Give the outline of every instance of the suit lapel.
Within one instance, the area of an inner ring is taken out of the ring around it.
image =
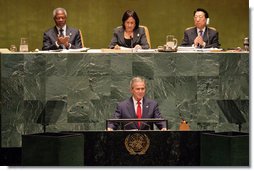
[[[148,118],[147,115],[148,117],[149,108],[149,104],[144,96],[143,100],[142,111],[142,118]],[[147,125],[141,124],[141,129],[145,127]]]
[[[208,37],[206,36],[210,36],[208,34],[208,27],[206,27],[203,37],[203,41],[207,43],[208,41]]]
[[[71,28],[70,30],[68,26],[66,26],[66,36],[70,36],[71,39],[72,33],[71,32]]]
[[[54,34],[55,32],[54,36],[55,40],[57,40],[58,34],[59,34],[57,29],[55,25],[54,30]]]
[[[138,42],[139,36],[140,36],[139,33],[139,29],[136,29],[135,31],[134,29],[133,38],[131,41],[131,46],[134,47],[134,42]]]
[[[120,33],[119,37],[119,41],[126,46],[127,46],[125,41],[124,38],[124,31],[123,27],[121,27],[120,31],[119,35]]]
[[[149,110],[149,103],[147,103],[145,96],[143,99],[143,104],[142,108],[143,108],[142,114],[142,118],[146,118],[147,115]]]
[[[197,28],[195,27],[192,31],[192,33],[190,34],[192,34],[194,39],[198,36],[197,33]]]
[[[127,105],[127,109],[128,107],[129,114],[131,118],[137,118],[135,111],[133,102],[132,97],[131,97],[128,102]]]

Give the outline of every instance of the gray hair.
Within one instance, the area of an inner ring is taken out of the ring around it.
[[[134,88],[133,87],[133,83],[136,82],[144,82],[145,86],[146,85],[146,81],[143,77],[137,76],[135,77],[133,77],[130,82],[130,89]]]
[[[63,8],[60,7],[53,10],[53,19],[55,17],[57,12],[60,11],[64,12],[64,13],[67,18],[67,11]]]

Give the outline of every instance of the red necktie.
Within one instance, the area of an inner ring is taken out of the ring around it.
[[[141,104],[139,100],[137,103],[138,104],[137,109],[137,118],[140,119],[142,115],[141,107],[140,103]],[[138,122],[138,127],[140,127],[140,122]]]

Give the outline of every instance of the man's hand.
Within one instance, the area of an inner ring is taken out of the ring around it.
[[[162,128],[161,131],[166,131],[167,129],[166,128]]]
[[[58,37],[57,40],[57,44],[60,45],[64,45],[67,49],[69,46],[69,36],[64,36],[66,37]]]
[[[203,46],[204,44],[204,42],[202,36],[200,36],[200,35],[196,37],[194,41],[194,46],[197,47],[199,45]]]

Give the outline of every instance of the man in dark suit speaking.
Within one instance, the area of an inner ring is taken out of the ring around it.
[[[158,107],[158,103],[156,101],[149,99],[145,97],[146,87],[146,82],[144,78],[140,77],[134,77],[130,82],[130,90],[132,94],[132,97],[121,102],[117,105],[115,112],[113,115],[113,118],[118,119],[124,119],[143,118],[162,118]],[[152,125],[151,124],[153,123],[138,122],[135,122],[131,123],[127,123],[124,125],[124,129],[131,130],[149,129]],[[107,130],[111,131],[117,129],[119,125],[118,123],[110,123],[108,124],[108,128]],[[161,130],[166,130],[166,123],[164,122],[156,122],[155,125]]]
[[[63,8],[55,8],[53,12],[53,16],[55,23],[55,27],[51,28],[47,31],[44,33],[43,40],[43,45],[42,50],[48,50],[67,49],[73,49],[82,48],[82,43],[80,31],[77,29],[71,28],[66,25],[67,15],[67,11]]]
[[[194,21],[195,27],[187,28],[184,32],[184,37],[181,46],[193,46],[197,48],[219,48],[220,46],[218,33],[215,28],[209,27],[206,26],[209,24],[209,16],[207,11],[203,9],[199,8],[195,11],[194,12]]]

